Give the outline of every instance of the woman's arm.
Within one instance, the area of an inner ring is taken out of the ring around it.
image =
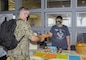
[[[68,50],[71,50],[70,45],[70,36],[68,36],[70,35],[66,36],[68,48]]]

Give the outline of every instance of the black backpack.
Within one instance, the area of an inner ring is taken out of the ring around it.
[[[0,26],[0,45],[4,47],[8,50],[12,50],[12,49],[16,48],[16,47],[20,41],[21,41],[24,36],[21,37],[19,41],[17,41],[15,36],[14,33],[16,26],[16,19],[12,19],[8,21],[7,22],[6,18]]]

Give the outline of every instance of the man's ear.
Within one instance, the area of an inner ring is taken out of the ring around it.
[[[55,22],[57,20],[55,17]]]

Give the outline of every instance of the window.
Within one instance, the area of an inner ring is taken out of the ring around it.
[[[5,19],[6,18],[7,20],[14,19],[15,19],[15,15],[13,14],[0,14],[0,25]]]
[[[22,0],[22,6],[27,7],[31,9],[37,9],[41,8],[41,0]]]
[[[61,13],[62,12],[58,13],[60,12],[56,13],[47,13],[47,26],[50,27],[54,25],[55,25],[55,18],[60,15],[63,17],[63,22],[61,23],[69,27],[71,26],[71,13],[67,12],[63,13],[65,12]]]
[[[42,22],[41,24],[42,20],[41,22],[41,14],[39,13],[35,14],[37,13],[32,14],[30,15],[30,19],[27,21],[29,22],[31,26],[41,26]]]
[[[77,27],[86,27],[86,12],[77,12]]]
[[[81,42],[86,43],[86,33],[77,33],[77,42]]]
[[[86,0],[77,0],[77,6],[80,7],[86,7]]]
[[[0,0],[0,11],[4,11],[15,10],[15,1],[13,0]]]
[[[47,0],[47,8],[62,8],[67,7],[71,7],[71,0]]]

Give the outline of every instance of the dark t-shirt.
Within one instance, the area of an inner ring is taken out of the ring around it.
[[[51,41],[53,46],[57,46],[58,48],[67,49],[68,45],[67,47],[67,43],[66,36],[70,35],[69,31],[67,27],[68,26],[63,25],[62,27],[57,27],[59,26],[56,25],[52,26],[52,27],[50,31],[53,35],[52,34]]]

